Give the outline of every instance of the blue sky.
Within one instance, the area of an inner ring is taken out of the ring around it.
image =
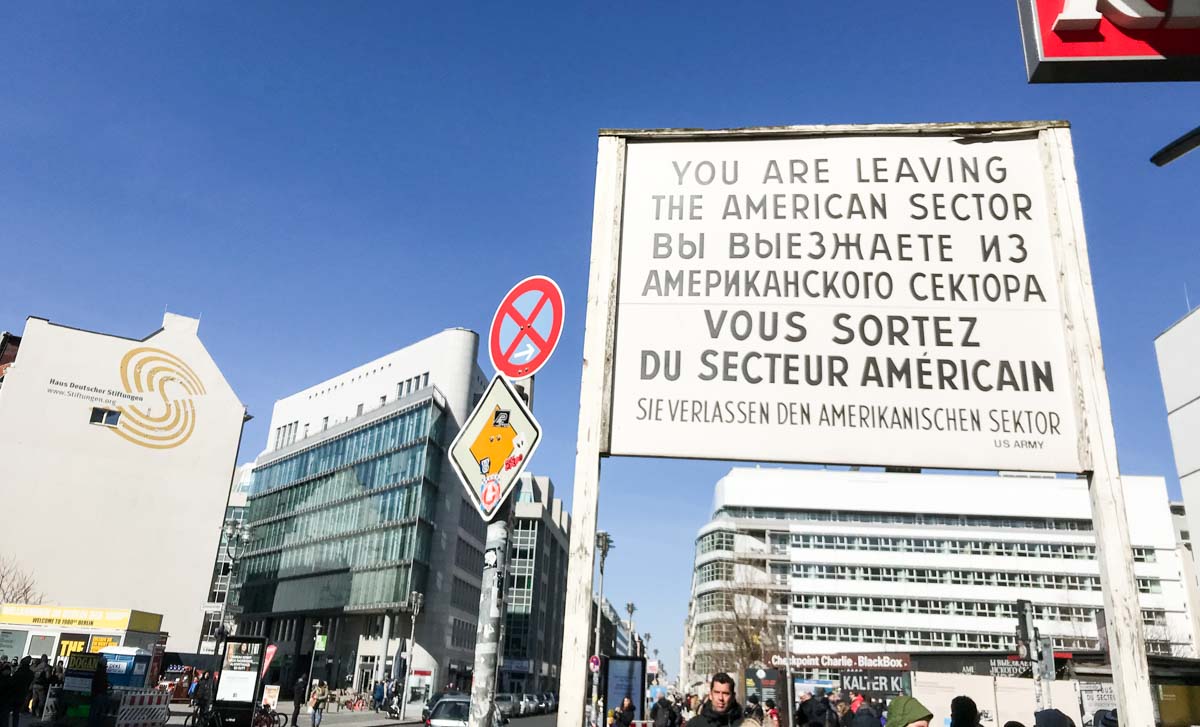
[[[274,399],[449,326],[484,330],[501,295],[530,273],[554,276],[567,294],[568,320],[562,344],[538,381],[537,413],[547,432],[533,469],[551,475],[567,500],[572,479],[597,129],[879,122],[1051,119],[1071,120],[1122,468],[1127,473],[1165,475],[1178,496],[1152,338],[1185,313],[1185,284],[1200,302],[1197,224],[1200,154],[1157,169],[1147,159],[1158,147],[1200,123],[1196,84],[1027,85],[1015,3],[842,3],[235,3],[54,3],[0,7],[0,329],[20,331],[27,315],[136,337],[156,329],[164,309],[202,317],[201,336],[252,414],[240,459],[258,454]],[[615,603],[638,603],[637,623],[675,671],[689,587],[692,537],[709,515],[713,484],[729,467],[719,463],[610,460],[603,465],[601,523],[616,539],[605,585]]]

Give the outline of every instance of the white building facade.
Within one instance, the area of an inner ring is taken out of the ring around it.
[[[13,359],[0,374],[0,457],[5,505],[12,516],[0,530],[0,552],[33,573],[47,603],[139,610],[163,615],[162,628],[170,634],[166,649],[189,652],[196,649],[218,540],[246,411],[198,337],[198,320],[167,313],[162,328],[141,339],[91,332],[29,317]]]
[[[695,679],[732,665],[727,663],[732,614],[760,616],[769,653],[811,654],[844,652],[1015,649],[1016,601],[1024,598],[1034,602],[1037,628],[1061,650],[1095,650],[1099,645],[1095,618],[1103,603],[1086,482],[1079,479],[735,468],[716,485],[713,520],[701,529],[697,540],[692,604],[686,627],[684,679]],[[1150,653],[1196,656],[1196,644],[1180,556],[1162,477],[1123,477],[1136,576]]]
[[[1155,344],[1169,427],[1186,517],[1190,527],[1183,528],[1190,544],[1191,533],[1200,532],[1200,308],[1191,312],[1156,338]]]
[[[313,665],[313,676],[340,687],[369,688],[374,680],[401,675],[411,663],[413,691],[466,686],[471,680],[486,527],[448,463],[445,451],[487,384],[477,364],[478,336],[473,331],[448,329],[283,398],[275,403],[265,449],[257,458],[246,511],[252,542],[237,566],[239,633],[266,636],[280,646],[268,677],[285,686],[285,694],[314,657],[314,637],[318,628],[328,643]],[[413,624],[414,591],[423,595],[416,619],[415,646],[407,644]]]

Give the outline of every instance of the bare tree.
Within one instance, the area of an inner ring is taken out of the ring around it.
[[[26,604],[40,604],[45,596],[38,589],[32,573],[22,568],[15,558],[0,556],[0,602]]]
[[[781,644],[785,639],[786,617],[776,605],[781,594],[769,582],[757,579],[740,579],[721,590],[716,609],[721,612],[718,619],[706,621],[701,627],[703,635],[698,647],[710,672],[726,671],[733,675],[737,684],[745,684],[741,676],[749,668],[757,666],[769,666],[772,655],[779,653]]]
[[[1195,647],[1192,643],[1189,634],[1180,631],[1164,623],[1156,623],[1155,625],[1143,625],[1143,632],[1148,654],[1155,655],[1193,658],[1197,656]]]

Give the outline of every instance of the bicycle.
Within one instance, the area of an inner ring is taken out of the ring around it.
[[[217,710],[211,707],[205,712],[201,713],[198,706],[193,708],[192,713],[185,718],[184,723],[185,727],[223,727],[222,719]]]
[[[253,727],[286,727],[289,719],[287,715],[279,712],[269,705],[256,705],[253,717]]]

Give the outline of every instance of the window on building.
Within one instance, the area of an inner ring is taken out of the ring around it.
[[[118,425],[120,415],[119,411],[102,408],[94,407],[91,412],[90,423],[106,426],[114,427]]]
[[[322,422],[322,431],[324,431],[328,429],[329,420],[329,416],[324,416]]]
[[[307,438],[309,435],[309,424],[305,422],[303,434],[303,438]]]
[[[379,406],[382,407],[386,404],[387,400],[386,394],[382,396],[380,396],[379,402]]]
[[[422,388],[428,387],[429,374],[427,371],[426,373],[422,374],[421,387]]]
[[[360,403],[357,405],[356,416],[358,416],[362,415],[364,408],[364,404]]]

